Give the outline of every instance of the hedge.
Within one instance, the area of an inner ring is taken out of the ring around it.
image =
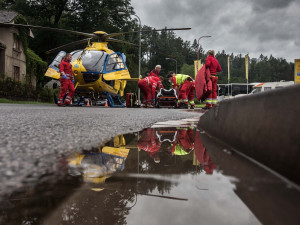
[[[16,81],[11,78],[5,77],[7,78],[0,78],[0,97],[1,97],[14,100],[29,101],[51,102],[53,102],[53,89],[39,87],[35,88],[29,84]]]

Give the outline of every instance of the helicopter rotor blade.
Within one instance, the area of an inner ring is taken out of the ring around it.
[[[117,36],[124,34],[136,33],[141,32],[147,32],[160,31],[164,31],[179,30],[189,30],[192,28],[165,28],[163,29],[158,29],[148,30],[144,30],[138,31],[140,30],[134,31],[123,32],[115,33],[107,34],[102,37],[105,38],[107,38],[105,39]]]
[[[4,23],[0,23],[0,27],[22,27],[32,29],[38,29],[51,31],[56,32],[66,33],[69,34],[73,34],[85,36],[93,38],[97,38],[98,36],[92,33],[87,33],[76,31],[69,30],[57,28],[45,27],[41,26],[37,26],[21,24]]]
[[[107,38],[109,39],[106,39],[106,41],[113,42],[122,43],[131,45],[136,46],[140,46],[126,41],[115,39],[111,38]]]
[[[86,43],[93,38],[88,38],[86,39],[85,39],[77,41],[72,42],[58,47],[47,51],[44,53],[49,54],[62,50],[63,50],[67,48],[68,48],[81,44]]]

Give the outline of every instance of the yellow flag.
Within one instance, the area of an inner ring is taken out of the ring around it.
[[[295,70],[294,68],[295,72],[294,79],[295,84],[299,84],[300,82],[300,59],[295,59],[295,68],[294,66]]]
[[[249,54],[245,55],[245,64],[246,76],[247,81],[248,79],[248,55]]]
[[[201,68],[203,65],[201,64],[201,60],[194,60],[194,69],[195,73],[194,77],[195,79],[198,72]]]

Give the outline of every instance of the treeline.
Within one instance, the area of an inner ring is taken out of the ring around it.
[[[249,79],[249,83],[254,82],[271,82],[283,80],[288,81],[294,80],[293,74],[294,68],[294,63],[288,63],[285,59],[281,58],[275,58],[271,55],[268,57],[261,54],[259,58],[251,58],[251,55],[249,55],[248,70]],[[245,57],[240,54],[235,56],[232,54],[228,55],[224,51],[216,53],[216,57],[220,63],[223,71],[221,73],[220,79],[220,83],[228,83],[228,65],[227,61],[229,55],[230,75],[230,82],[233,83],[246,82],[245,73]]]
[[[137,19],[133,16],[134,10],[129,0],[62,0],[0,0],[0,9],[9,9],[14,10],[22,14],[27,20],[28,24],[52,27],[58,27],[63,29],[74,30],[89,33],[96,31],[104,31],[108,33],[125,32],[139,29],[139,24]],[[173,31],[167,31],[157,32],[142,32],[142,61],[141,72],[143,76],[158,64],[162,65],[162,70],[161,75],[164,76],[171,70],[192,75],[194,74],[194,62],[197,58],[197,52],[198,46],[196,40],[192,43],[176,36]],[[293,80],[293,63],[288,63],[285,59],[263,56],[255,59],[250,56],[249,69],[249,82],[257,82],[287,80]],[[50,63],[56,55],[45,55],[46,51],[70,42],[86,38],[86,37],[33,29],[35,38],[29,40],[29,47],[46,61]],[[220,83],[227,83],[227,57],[230,56],[230,64],[231,82],[245,82],[245,58],[241,54],[235,55],[222,51],[216,53],[216,57],[219,61],[223,70],[220,76]],[[123,52],[126,56],[127,64],[132,77],[138,77],[138,47],[136,46],[118,43],[109,43],[109,47],[115,51]],[[138,33],[123,35],[116,38],[138,44],[139,38]],[[199,58],[205,63],[206,51],[200,45]],[[72,49],[65,49],[68,51],[85,48],[85,44],[79,45]],[[136,84],[128,83],[128,89],[134,91]],[[43,82],[46,78],[41,75],[36,78]],[[154,29],[143,25],[142,30]],[[118,12],[125,12],[125,15],[119,15]],[[163,22],[161,27],[156,28],[164,28]]]

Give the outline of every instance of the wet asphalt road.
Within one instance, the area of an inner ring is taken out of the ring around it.
[[[0,199],[25,186],[34,184],[42,181],[45,174],[54,174],[54,177],[59,176],[59,162],[65,155],[85,149],[86,150],[97,146],[115,135],[137,131],[149,126],[156,122],[161,121],[194,117],[200,117],[199,113],[168,109],[147,109],[125,108],[69,107],[59,108],[54,105],[32,105],[10,104],[0,104],[0,181],[1,185],[0,190]]]

